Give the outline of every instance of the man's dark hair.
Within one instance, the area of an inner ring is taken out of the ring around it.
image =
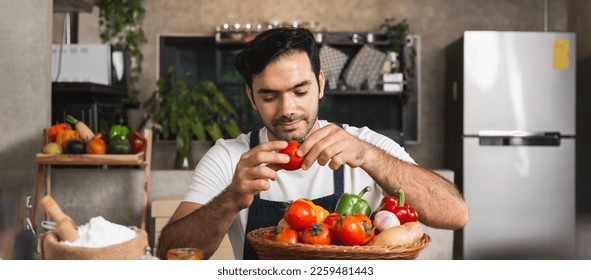
[[[266,66],[275,61],[283,56],[293,54],[297,52],[302,51],[307,54],[317,81],[318,82],[321,65],[320,66],[319,48],[312,33],[308,29],[291,27],[282,27],[268,30],[263,32],[247,44],[243,50],[236,56],[235,67],[244,79],[248,87],[252,90],[253,75],[262,73]]]

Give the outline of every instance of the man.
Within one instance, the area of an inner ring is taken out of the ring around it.
[[[157,252],[160,258],[165,258],[168,248],[195,247],[203,249],[207,259],[215,252],[227,232],[237,259],[257,259],[256,253],[244,235],[255,228],[274,226],[280,220],[285,202],[301,198],[310,199],[332,211],[341,193],[357,193],[369,184],[374,189],[364,197],[375,209],[384,195],[395,194],[398,188],[404,189],[408,203],[419,212],[420,221],[429,226],[451,229],[462,228],[468,221],[467,207],[454,185],[440,176],[415,164],[412,158],[394,141],[369,129],[334,124],[318,119],[319,100],[324,96],[325,77],[320,65],[318,50],[313,34],[303,28],[278,28],[263,32],[250,42],[236,58],[236,67],[246,82],[245,89],[253,109],[258,112],[264,124],[262,130],[243,134],[235,139],[219,140],[200,161],[196,168],[187,194],[161,235]],[[281,170],[279,165],[289,162],[289,156],[276,152],[286,147],[289,139],[302,142],[297,154],[305,157],[300,170],[291,171]]]

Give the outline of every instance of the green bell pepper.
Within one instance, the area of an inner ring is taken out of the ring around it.
[[[109,139],[113,139],[115,136],[122,135],[126,137],[129,133],[130,132],[128,127],[124,125],[112,125],[109,132]]]
[[[131,149],[131,146],[129,142],[126,137],[127,136],[121,135],[116,135],[116,136],[112,138],[109,142],[107,149],[108,154],[129,154]]]
[[[339,198],[336,208],[335,212],[344,215],[348,215],[360,213],[369,216],[371,213],[371,208],[368,202],[362,198],[365,193],[371,190],[371,186],[366,186],[358,195],[345,193]]]

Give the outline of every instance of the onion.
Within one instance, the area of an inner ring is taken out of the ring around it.
[[[374,225],[380,232],[392,227],[401,225],[399,220],[394,213],[385,210],[381,210],[376,213],[374,217],[373,222]]]

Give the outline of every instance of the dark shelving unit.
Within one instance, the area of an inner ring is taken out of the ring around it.
[[[82,83],[76,82],[54,82],[52,85],[52,124],[63,122],[66,120],[66,115],[71,115],[85,123],[95,132],[102,132],[104,136],[112,124],[116,124],[123,123],[125,119],[125,105],[124,101],[128,95],[126,87],[120,86],[112,86],[86,82]]]
[[[384,82],[380,80],[375,89],[358,88],[347,88],[340,79],[337,89],[325,89],[325,96],[321,102],[320,118],[361,127],[367,126],[393,139],[401,144],[410,144],[419,142],[419,128],[420,72],[420,37],[416,35],[409,35],[403,56],[406,65],[414,65],[413,75],[409,75],[404,81],[402,91],[398,92],[382,90]],[[257,32],[227,31],[204,36],[190,36],[164,35],[160,36],[159,69],[160,77],[165,76],[169,65],[176,65],[176,78],[183,78],[185,72],[189,71],[195,74],[185,80],[190,87],[198,80],[212,80],[233,104],[240,116],[239,125],[244,132],[258,129],[262,124],[256,112],[252,110],[244,91],[243,80],[233,66],[235,56]],[[341,50],[350,57],[344,69],[359,50],[368,42],[386,53],[391,47],[386,35],[380,32],[363,32],[343,31],[333,32],[323,31],[315,33],[318,42]]]

